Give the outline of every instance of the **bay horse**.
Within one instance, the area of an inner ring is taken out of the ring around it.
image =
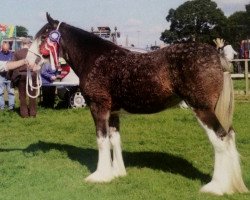
[[[79,77],[81,91],[90,109],[95,124],[98,149],[98,162],[96,171],[86,178],[86,182],[108,182],[117,177],[127,175],[122,155],[119,122],[119,112],[122,108],[130,113],[150,114],[158,112],[178,104],[182,99],[191,107],[200,124],[204,129],[214,149],[215,155],[214,171],[211,182],[202,187],[201,191],[220,195],[238,192],[242,193],[248,191],[243,181],[239,157],[235,143],[235,132],[232,126],[233,104],[233,91],[232,82],[229,72],[223,72],[220,56],[214,47],[206,44],[192,43],[175,44],[153,52],[142,54],[134,53],[81,29],[53,19],[47,12],[47,23],[37,32],[33,48],[39,53],[39,47],[45,44],[52,31],[57,30],[60,55],[65,59]]]

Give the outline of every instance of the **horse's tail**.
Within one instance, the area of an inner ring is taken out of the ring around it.
[[[215,109],[215,113],[219,121],[224,129],[228,132],[231,126],[232,126],[232,122],[234,109],[234,102],[233,85],[230,73],[228,72],[224,72],[223,75],[223,88],[220,95]]]
[[[227,59],[226,59],[224,55],[220,55],[220,60],[223,71],[224,71],[230,72],[231,70],[231,66],[230,68],[231,64]]]
[[[211,135],[210,140],[214,146],[215,152],[215,160],[213,177],[210,183],[203,187],[202,191],[208,192],[215,191],[219,188],[221,189],[221,194],[226,193],[230,194],[234,192],[239,192],[241,193],[248,192],[248,190],[244,183],[241,170],[239,154],[236,147],[235,140],[235,133],[232,127],[232,122],[234,107],[234,103],[233,86],[231,76],[229,72],[224,72],[223,77],[223,88],[220,95],[215,109],[215,113],[219,121],[223,128],[227,131],[227,135],[223,139],[216,137],[218,136]]]

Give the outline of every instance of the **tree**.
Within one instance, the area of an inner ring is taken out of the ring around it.
[[[233,46],[238,48],[240,41],[247,38],[249,34],[248,35],[247,25],[247,21],[246,12],[242,11],[238,12],[236,12],[229,17],[228,20],[230,35],[229,41]]]
[[[231,16],[229,16],[228,20],[230,36],[230,41],[234,47],[239,48],[240,42],[243,40],[250,39],[250,26],[249,22],[250,18],[250,4],[249,4],[244,7],[246,7],[246,11],[241,11],[233,13]]]
[[[21,26],[16,26],[16,36],[19,37],[28,37],[28,31],[25,27]]]
[[[201,42],[212,43],[213,38],[219,37],[228,38],[227,23],[227,19],[221,9],[217,8],[217,4],[210,0],[192,0],[186,2],[178,7],[176,10],[170,9],[168,14],[166,20],[171,23],[170,28],[165,30],[161,35],[160,39],[169,44],[178,42],[189,41],[196,41]]]

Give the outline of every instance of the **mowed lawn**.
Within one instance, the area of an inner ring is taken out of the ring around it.
[[[16,113],[0,112],[0,200],[7,200],[73,200],[77,199],[92,200],[141,200],[175,199],[186,200],[205,200],[224,199],[237,200],[250,199],[250,194],[237,194],[228,196],[218,197],[208,194],[199,193],[200,187],[211,179],[213,167],[213,150],[205,134],[198,124],[190,109],[184,110],[177,107],[166,111],[152,115],[139,115],[121,114],[121,131],[123,146],[123,153],[128,176],[113,180],[111,183],[101,184],[86,183],[83,179],[96,169],[97,159],[97,149],[94,124],[88,109],[65,109],[57,110],[39,108],[37,118],[23,119]],[[248,188],[250,188],[250,102],[236,102],[236,111],[234,117],[234,126],[237,132],[237,145],[241,155],[243,175]]]

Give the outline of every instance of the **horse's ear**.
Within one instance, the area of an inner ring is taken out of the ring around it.
[[[48,23],[52,26],[54,26],[56,23],[54,19],[47,13],[49,12],[46,12],[46,16]]]

